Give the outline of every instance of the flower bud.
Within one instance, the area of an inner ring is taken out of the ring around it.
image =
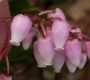
[[[73,39],[75,40],[71,40],[67,41],[66,45],[65,46],[65,54],[67,58],[70,62],[72,64],[75,66],[79,66],[81,59],[82,56],[81,45],[80,41],[77,39]]]
[[[37,44],[37,48],[38,52],[37,55],[42,57],[43,61],[44,60],[46,61],[42,64],[48,65],[52,65],[52,60],[54,56],[55,53],[53,45],[51,39],[49,37],[45,38],[40,37],[36,42]],[[33,54],[36,55],[36,53]]]
[[[77,67],[73,65],[73,64],[68,61],[70,60],[66,60],[66,65],[68,69],[70,72],[70,73],[74,73],[75,72]]]
[[[82,54],[82,57],[79,65],[79,69],[82,69],[84,66],[87,60],[87,58],[86,54]]]
[[[55,46],[56,51],[57,50],[61,50],[59,49],[63,50],[64,48],[64,46],[67,40],[69,35],[69,29],[70,31],[69,26],[69,24],[67,22],[58,20],[55,20],[52,25],[52,33],[51,34],[53,42]]]
[[[65,60],[65,56],[64,51],[56,51],[55,55],[53,59],[53,66],[55,70],[55,72],[59,73],[61,70],[61,69],[63,66]]]
[[[45,64],[46,62],[42,57],[39,52],[37,46],[38,48],[38,43],[37,42],[38,41],[34,42],[34,55],[36,60],[38,64],[38,67],[46,67],[48,65]]]
[[[11,44],[16,46],[20,46],[20,42],[24,39],[31,29],[32,25],[32,23],[28,16],[22,15],[24,14],[18,14],[20,15],[16,15],[13,20],[11,24],[11,38],[10,42]]]
[[[29,32],[27,36],[26,36],[22,42],[22,47],[25,49],[23,50],[27,50],[31,44],[32,42],[33,35],[33,31],[32,31],[30,32]]]

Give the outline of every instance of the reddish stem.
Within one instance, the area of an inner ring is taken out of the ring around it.
[[[6,60],[7,72],[8,77],[9,76],[10,70],[10,66],[8,56],[6,56]]]
[[[10,47],[9,42],[9,29],[8,24],[6,24],[7,30],[6,35],[4,41],[5,39],[5,41],[3,45],[3,47],[0,52],[0,60],[4,60],[2,59],[7,55],[9,47]]]
[[[3,35],[6,37],[1,41],[3,42],[4,40],[3,46],[0,52],[0,60],[1,60],[7,55],[9,48],[10,44],[9,46],[9,28],[10,28],[8,23],[6,23],[10,20],[7,18],[10,18],[10,14],[9,7],[8,0],[2,0],[0,3],[0,19],[1,25],[0,26],[7,28],[5,32],[6,33],[2,33],[6,35]],[[7,69],[7,75],[9,75],[9,62],[7,57],[6,56]],[[2,26],[2,24],[3,24],[3,25]],[[2,39],[2,38],[1,37],[1,39]]]
[[[82,34],[82,36],[85,40],[90,41],[90,37],[84,34]]]
[[[41,32],[44,38],[46,38],[46,32],[44,27],[42,23],[40,23],[41,31],[43,32]]]
[[[50,13],[55,11],[52,10],[47,10],[43,11],[37,14],[40,16],[44,14]]]

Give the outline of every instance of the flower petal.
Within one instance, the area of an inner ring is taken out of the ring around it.
[[[46,67],[46,63],[45,65],[46,62],[42,57],[38,51],[37,46],[37,42],[34,42],[34,55],[36,60],[38,64],[38,67]]]
[[[57,50],[63,50],[64,48],[64,46],[66,42],[69,35],[69,24],[67,22],[63,22],[58,20],[57,22],[57,20],[53,22],[52,27],[52,34],[51,32],[52,39],[54,43],[56,51]]]
[[[77,67],[70,63],[69,60],[66,60],[66,65],[68,69],[70,72],[70,73],[74,73]]]
[[[38,46],[37,44],[38,47],[37,47],[40,54],[43,58],[44,59],[47,61],[47,65],[51,65],[52,64],[52,60],[54,56],[55,53],[53,44],[50,37],[46,37],[48,38],[39,38],[37,41]]]
[[[73,39],[75,40],[71,40],[67,41],[66,45],[65,46],[65,54],[67,58],[73,65],[78,66],[79,66],[81,59],[82,56],[81,45],[80,41],[77,39]]]
[[[61,69],[63,66],[65,59],[64,51],[56,51],[56,53],[53,59],[53,66],[55,70],[55,72],[59,73]]]
[[[32,43],[33,33],[31,32],[29,32],[27,36],[26,36],[22,42],[22,47],[25,49],[23,50],[27,50],[31,44]]]
[[[87,58],[86,54],[82,54],[82,57],[79,65],[79,69],[82,69],[84,66],[87,60]]]
[[[11,38],[10,42],[11,44],[16,46],[20,46],[20,43],[25,37],[29,32],[31,30],[32,24],[32,23],[28,16],[22,15],[24,14],[18,14],[20,15],[16,15],[13,20],[11,24]]]

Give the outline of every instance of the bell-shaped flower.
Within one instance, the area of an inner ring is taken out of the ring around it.
[[[55,52],[53,44],[50,37],[44,38],[41,37],[36,41],[37,45],[37,51],[39,52],[34,51],[35,53],[33,54],[37,57],[38,55],[38,57],[42,57],[43,61],[44,60],[46,61],[42,63],[44,64],[47,65],[52,65],[52,60],[54,56]],[[37,58],[36,60],[38,60]]]
[[[43,58],[40,54],[37,47],[38,47],[38,45],[37,41],[35,42],[34,43],[34,56],[37,62],[39,68],[40,67],[46,67],[47,65],[46,64],[46,60],[44,59]]]
[[[90,41],[86,41],[84,44],[87,54],[87,55],[90,60]]]
[[[70,62],[67,58],[66,63],[66,65],[70,73],[74,73],[76,71],[77,67],[78,66],[75,66],[71,63]]]
[[[72,39],[74,40],[69,40],[66,42],[65,49],[65,54],[67,58],[70,62],[72,64],[75,66],[79,66],[81,59],[82,56],[81,45],[80,41],[77,39]]]
[[[34,34],[33,29],[32,31],[28,33],[28,34],[24,39],[22,42],[22,47],[25,49],[23,50],[27,50],[30,46],[31,45]]]
[[[78,67],[80,69],[82,69],[84,66],[87,60],[87,57],[85,53],[83,53],[82,56],[80,63]]]
[[[16,46],[20,46],[20,42],[25,38],[31,29],[32,27],[32,23],[28,16],[21,14],[19,14],[15,16],[11,24],[11,38],[10,42],[11,44]]]
[[[2,74],[0,74],[0,80],[12,80],[12,77],[11,76],[7,76]]]
[[[53,59],[53,65],[52,63],[54,70],[55,68],[55,72],[59,73],[60,72],[62,67],[63,67],[65,60],[65,55],[63,50],[61,51],[56,51],[55,55]]]
[[[52,25],[52,29],[51,34],[52,39],[55,46],[55,49],[58,50],[63,50],[64,48],[64,46],[68,38],[69,34],[69,29],[70,31],[69,24],[65,21],[55,20]]]
[[[63,12],[60,8],[56,8],[55,11],[55,13],[50,13],[48,14],[48,18],[58,18],[64,21],[66,20],[66,18]]]

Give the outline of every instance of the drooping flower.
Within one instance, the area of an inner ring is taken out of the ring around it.
[[[60,50],[64,49],[64,46],[68,38],[69,34],[69,29],[70,31],[69,24],[65,21],[55,20],[52,25],[51,35],[53,42],[55,46],[56,51],[57,50],[59,50],[62,49]]]
[[[27,36],[26,36],[22,42],[22,47],[25,49],[23,50],[27,50],[30,46],[31,45],[34,34],[34,30],[33,30],[29,32]]]
[[[39,68],[40,67],[46,67],[47,65],[46,64],[46,60],[44,59],[43,58],[40,54],[37,47],[38,47],[38,46],[37,42],[34,42],[34,56],[37,62]]]
[[[36,45],[34,47],[36,47],[36,49],[33,49],[37,51],[34,51],[34,54],[36,57],[37,62],[39,63],[39,61],[40,59],[43,60],[43,64],[45,64],[45,65],[52,65],[52,59],[53,59],[55,53],[54,48],[52,41],[51,41],[51,38],[48,37],[46,38],[41,37],[36,41],[36,43],[35,43]],[[42,62],[40,61],[41,64]],[[38,58],[39,58],[39,59]],[[41,58],[42,58],[42,59]]]
[[[77,67],[78,66],[73,65],[67,58],[66,61],[66,65],[68,69],[70,72],[70,73],[74,73],[76,71]]]
[[[65,60],[65,55],[63,50],[61,51],[56,51],[55,55],[53,59],[53,63],[52,66],[54,67],[55,71],[55,72],[59,73],[60,72],[62,67],[63,67]]]
[[[0,76],[0,80],[12,80],[12,77],[10,76],[6,76],[2,74]]]
[[[65,54],[67,58],[70,62],[72,64],[75,66],[79,66],[81,59],[82,56],[81,45],[80,41],[77,39],[72,39],[74,40],[69,40],[66,42],[65,49]]]
[[[78,67],[80,68],[78,69],[82,69],[84,66],[87,60],[87,55],[84,53],[83,52],[82,57],[80,63]]]
[[[15,16],[11,24],[11,38],[10,42],[11,44],[16,46],[20,46],[20,42],[27,36],[32,27],[32,23],[28,16],[21,14],[19,14]]]
[[[32,42],[32,37],[33,39],[32,33],[28,33],[28,34],[22,42],[22,48],[23,46],[24,50],[27,50],[31,44]]]

